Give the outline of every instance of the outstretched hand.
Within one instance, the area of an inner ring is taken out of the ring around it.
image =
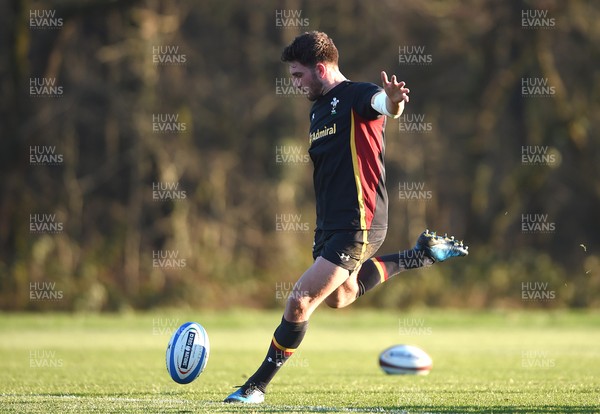
[[[397,104],[404,102],[409,103],[409,98],[408,93],[410,93],[409,89],[405,87],[405,82],[403,81],[398,82],[396,76],[397,75],[392,75],[391,80],[389,80],[386,72],[382,70],[381,75],[382,85],[385,92],[388,97],[392,103]]]

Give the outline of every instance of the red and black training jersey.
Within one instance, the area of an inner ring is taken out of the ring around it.
[[[384,141],[385,118],[371,107],[371,98],[382,89],[375,84],[344,81],[316,100],[312,106],[310,116],[309,153],[314,165],[313,181],[316,196],[317,218],[317,230],[363,230],[387,228],[388,200],[385,184],[384,155],[385,146]]]

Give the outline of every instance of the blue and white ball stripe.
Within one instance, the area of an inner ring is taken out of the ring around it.
[[[174,381],[180,384],[187,384],[193,381],[205,368],[209,357],[210,345],[208,335],[205,329],[199,324],[195,322],[186,322],[178,328],[171,338],[168,345],[166,353],[166,364],[169,374]]]

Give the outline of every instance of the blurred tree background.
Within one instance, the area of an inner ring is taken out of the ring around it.
[[[0,214],[0,310],[116,310],[174,306],[221,308],[237,306],[282,307],[291,285],[310,264],[314,215],[311,167],[306,156],[310,101],[285,86],[290,74],[280,60],[281,49],[304,30],[323,30],[331,35],[340,51],[340,69],[349,79],[379,83],[380,69],[399,75],[411,88],[411,100],[400,122],[389,120],[386,132],[387,183],[390,196],[390,229],[381,253],[409,248],[426,227],[455,234],[471,246],[469,258],[404,274],[361,299],[355,306],[398,307],[426,306],[481,307],[597,307],[600,303],[600,70],[600,5],[593,1],[498,1],[456,0],[435,1],[283,0],[248,1],[182,0],[9,0],[0,4],[1,161]],[[543,300],[528,300],[523,295],[535,282],[539,293],[552,293]],[[54,151],[61,156],[38,162],[40,154]],[[405,191],[420,187],[421,193],[415,198]],[[536,151],[546,156],[529,163]],[[529,88],[536,82],[546,83],[543,88]],[[423,64],[406,61],[412,55]],[[39,86],[54,82],[54,90]]]

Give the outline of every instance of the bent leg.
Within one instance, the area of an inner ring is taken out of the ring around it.
[[[338,308],[348,306],[358,298],[368,291],[392,277],[406,270],[430,266],[434,262],[421,252],[411,249],[392,254],[377,257],[373,257],[363,263],[359,270],[354,273],[337,289],[325,300],[329,307]]]
[[[295,285],[286,304],[284,315],[285,319],[291,322],[300,322],[307,321],[314,310],[333,292],[346,282],[350,275],[347,270],[334,264],[323,257],[318,257],[313,264],[302,276]]]
[[[347,306],[354,302],[359,297],[359,289],[358,276],[364,264],[360,268],[351,274],[342,285],[341,285],[325,299],[325,303],[332,308],[342,308]]]
[[[468,247],[452,238],[438,236],[427,230],[420,235],[414,248],[396,253],[372,258],[364,262],[358,271],[354,273],[337,289],[325,301],[330,306],[336,308],[347,306],[371,289],[392,277],[406,270],[421,268],[430,266],[437,261],[443,261],[449,258],[468,255]]]

